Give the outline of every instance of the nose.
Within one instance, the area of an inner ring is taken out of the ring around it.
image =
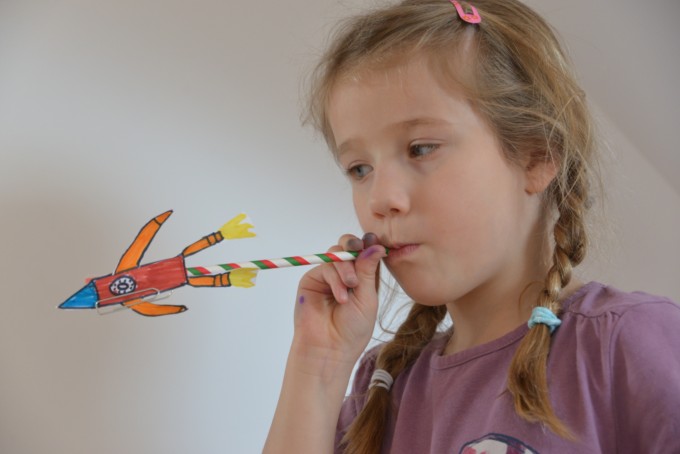
[[[371,186],[369,197],[369,207],[373,215],[380,218],[394,216],[407,213],[410,209],[411,202],[408,176],[395,165],[391,165],[374,169],[372,177]]]

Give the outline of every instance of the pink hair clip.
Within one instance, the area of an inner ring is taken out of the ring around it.
[[[464,21],[473,24],[477,24],[481,22],[481,18],[476,8],[467,2],[466,5],[470,10],[470,12],[466,12],[458,1],[450,0],[455,7],[460,18]]]

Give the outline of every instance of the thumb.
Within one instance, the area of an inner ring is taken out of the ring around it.
[[[375,293],[376,289],[376,277],[380,260],[386,256],[387,254],[385,247],[378,245],[373,245],[368,248],[363,250],[359,255],[355,263],[355,269],[359,283],[357,290],[365,291],[369,289]]]

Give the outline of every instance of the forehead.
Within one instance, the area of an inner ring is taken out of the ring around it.
[[[381,55],[368,55],[340,69],[327,86],[323,111],[324,121],[329,128],[327,138],[333,149],[337,140],[333,125],[333,111],[337,111],[338,101],[347,96],[349,88],[363,86],[375,90],[388,85],[394,87],[401,86],[404,91],[427,83],[430,87],[455,96],[462,96],[473,101],[476,89],[477,69],[475,54],[476,45],[470,34],[463,34],[457,42],[448,46],[443,46],[426,48],[406,47]],[[413,83],[416,78],[421,78],[420,83]],[[337,95],[342,92],[342,96]]]
[[[450,46],[417,47],[413,46],[393,49],[391,51],[376,55],[368,54],[359,59],[340,68],[334,77],[330,85],[331,91],[337,86],[344,83],[358,82],[369,79],[375,80],[377,75],[390,76],[392,82],[416,68],[427,69],[440,86],[456,90],[469,85],[476,76],[473,40],[467,35],[462,35],[460,41]]]
[[[470,106],[464,91],[460,85],[450,79],[445,82],[437,75],[437,71],[425,56],[406,60],[390,66],[363,68],[338,80],[331,91],[327,108],[329,123],[334,137],[336,152],[341,151],[339,147],[347,140],[368,133],[375,133],[394,127],[412,127],[432,125],[449,122],[469,114]]]

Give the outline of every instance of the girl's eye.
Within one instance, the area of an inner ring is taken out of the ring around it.
[[[437,144],[428,144],[414,144],[409,147],[409,151],[411,156],[416,158],[425,156],[435,151],[440,146]]]
[[[354,179],[359,180],[363,178],[372,170],[371,166],[364,164],[359,164],[348,168],[346,172],[348,176]]]

